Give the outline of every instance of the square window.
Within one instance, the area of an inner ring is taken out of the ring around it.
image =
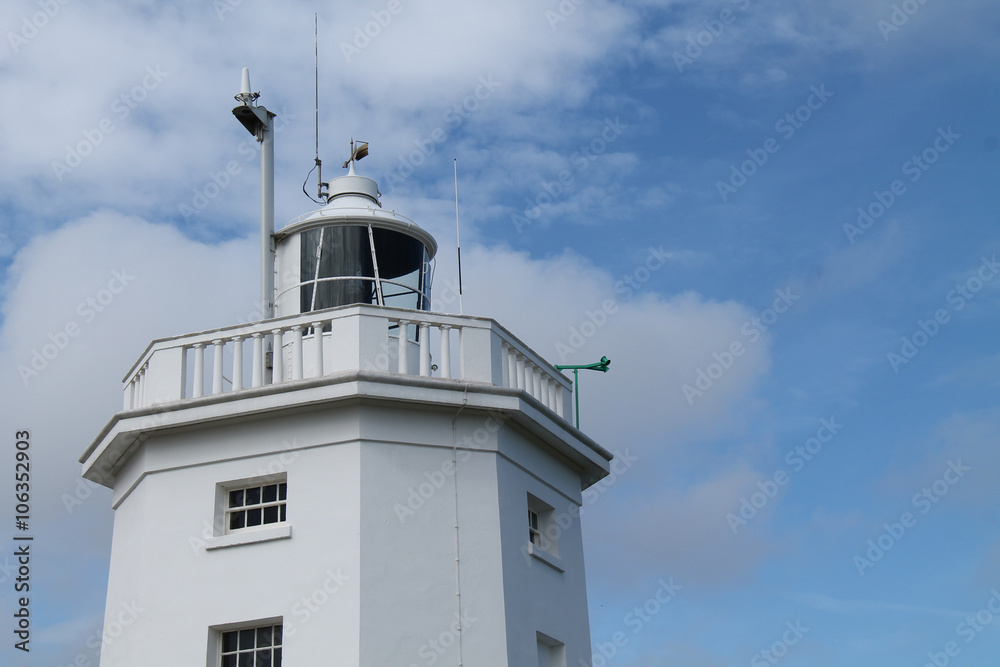
[[[281,653],[282,625],[270,625],[223,632],[221,645],[220,662],[221,667],[272,667],[281,663]]]
[[[221,522],[227,533],[240,530],[286,522],[286,512],[287,483],[282,481],[268,484],[259,483],[238,488],[227,488],[223,485],[222,501],[226,507],[218,509],[225,512],[225,520]]]
[[[528,521],[528,535],[530,544],[536,549],[544,551],[554,556],[558,556],[558,541],[560,529],[555,520],[554,508],[529,493],[527,497]]]
[[[566,667],[566,653],[564,644],[540,632],[536,632],[536,640],[538,663],[539,667]]]

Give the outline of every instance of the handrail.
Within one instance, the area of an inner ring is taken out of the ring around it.
[[[354,304],[152,341],[124,378],[124,409],[134,409],[151,405],[334,374],[348,370],[369,370],[488,384],[522,390],[565,419],[570,420],[572,381],[492,319],[360,304]],[[416,327],[416,336],[410,336],[410,326]],[[458,346],[451,344],[456,335]]]

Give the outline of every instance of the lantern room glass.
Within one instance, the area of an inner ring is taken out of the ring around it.
[[[427,250],[418,239],[398,231],[365,225],[333,225],[302,232],[300,248],[300,313],[353,304],[372,304],[416,310],[430,310],[429,259]]]

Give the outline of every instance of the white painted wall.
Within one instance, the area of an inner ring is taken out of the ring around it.
[[[578,519],[559,534],[559,557],[564,573],[527,554],[527,493],[563,511],[580,503],[580,471],[542,447],[539,440],[511,421],[480,408],[441,405],[440,389],[400,387],[398,400],[359,397],[266,412],[169,429],[143,441],[116,475],[113,499],[116,509],[106,623],[112,624],[124,604],[143,609],[136,621],[103,652],[101,667],[213,665],[210,627],[260,620],[284,619],[286,665],[458,665],[455,501],[458,505],[461,600],[466,623],[461,640],[464,664],[481,666],[534,665],[537,660],[537,631],[566,644],[567,665],[590,659],[581,535]],[[289,538],[211,550],[217,484],[275,473],[287,475]],[[334,594],[323,590],[331,572],[346,579]],[[452,382],[450,391],[469,401],[463,384]],[[476,399],[482,406],[504,398],[482,395]],[[303,600],[323,603],[310,612]]]

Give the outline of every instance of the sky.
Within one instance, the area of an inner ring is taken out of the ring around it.
[[[583,522],[594,667],[993,665],[1000,653],[1000,475],[998,205],[1000,201],[1000,7],[993,0],[814,0],[413,2],[343,2],[9,0],[0,18],[0,86],[7,104],[0,130],[0,420],[3,430],[0,573],[5,665],[95,665],[101,634],[113,518],[109,491],[80,481],[79,456],[121,404],[120,380],[151,339],[253,321],[258,305],[259,163],[256,144],[230,113],[245,65],[262,104],[276,113],[276,226],[316,207],[300,191],[314,158],[314,14],[319,13],[319,145],[327,176],[339,174],[352,137],[371,142],[359,172],[380,182],[384,206],[412,218],[438,238],[437,294],[455,281],[454,163],[458,163],[465,313],[492,317],[553,363],[580,364],[610,357],[611,371],[581,375],[582,429],[629,464],[586,494]],[[28,656],[12,648],[15,441],[28,429],[32,456],[33,650]],[[457,313],[458,303],[438,300],[434,309]]]

